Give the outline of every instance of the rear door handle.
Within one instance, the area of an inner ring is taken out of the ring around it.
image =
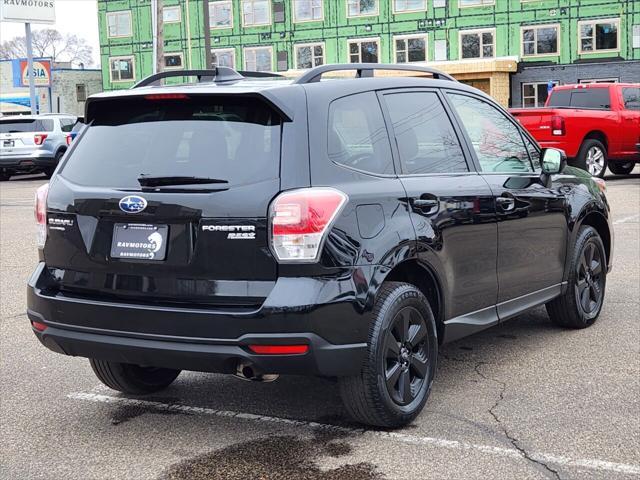
[[[515,201],[513,198],[507,197],[497,197],[496,200],[497,205],[499,205],[503,210],[507,211],[512,210],[515,206]]]

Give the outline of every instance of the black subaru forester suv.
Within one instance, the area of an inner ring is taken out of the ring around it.
[[[146,394],[166,387],[184,370],[230,373],[259,381],[283,373],[337,377],[347,412],[360,423],[391,427],[405,425],[418,415],[430,394],[439,345],[497,324],[532,307],[546,305],[551,321],[564,327],[583,328],[595,322],[603,304],[606,276],[611,266],[613,239],[604,182],[566,164],[561,150],[541,150],[527,132],[490,97],[432,68],[395,65],[351,64],[316,67],[295,80],[249,77],[266,76],[221,67],[211,71],[167,72],[150,77],[130,90],[93,95],[85,106],[87,127],[73,144],[50,183],[38,189],[35,202],[41,260],[28,283],[28,316],[37,339],[54,352],[89,358],[95,374],[106,386],[130,394]],[[160,86],[165,76],[195,76],[192,84]]]

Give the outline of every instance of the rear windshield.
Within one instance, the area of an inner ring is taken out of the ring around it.
[[[155,100],[142,98],[110,100],[94,105],[93,118],[61,171],[61,175],[71,181],[83,185],[113,187],[139,187],[138,178],[142,175],[157,177],[176,176],[190,176],[212,178],[229,182],[230,186],[254,183],[279,177],[280,117],[257,99],[235,99],[198,96],[188,98]]]
[[[53,120],[47,119],[13,119],[9,120],[0,120],[0,133],[20,133],[43,132],[48,132],[53,131],[54,127]]]
[[[566,107],[592,109],[610,109],[610,97],[608,88],[587,88],[583,89],[559,90],[552,92],[549,102],[549,107]]]

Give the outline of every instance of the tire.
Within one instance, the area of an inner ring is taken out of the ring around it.
[[[368,425],[380,427],[401,427],[415,419],[424,407],[430,392],[436,369],[438,343],[435,320],[428,301],[416,287],[407,283],[385,282],[380,289],[372,315],[367,352],[360,375],[339,378],[340,393],[347,412],[355,421]]]
[[[43,169],[43,172],[47,178],[51,178],[64,153],[64,151],[58,151],[56,154],[54,159],[55,165],[47,167]]]
[[[0,181],[7,181],[11,178],[11,174],[3,171],[0,171]]]
[[[593,139],[585,139],[581,146],[576,159],[576,165],[580,168],[587,171],[593,175],[602,178],[603,178],[608,164],[605,146],[598,140]]]
[[[94,359],[90,359],[91,366],[95,374],[101,382],[110,388],[128,394],[141,395],[153,393],[162,390],[167,387],[176,379],[181,370],[176,370],[163,368],[143,367],[136,365]]]
[[[608,166],[609,170],[613,173],[619,175],[627,175],[631,173],[635,167],[635,162],[626,162],[628,163],[620,162],[610,162]]]
[[[580,329],[591,326],[598,318],[604,301],[607,269],[607,261],[604,247],[601,238],[595,229],[589,226],[582,226],[579,231],[573,253],[568,281],[568,287],[565,293],[545,305],[552,323],[562,327]]]

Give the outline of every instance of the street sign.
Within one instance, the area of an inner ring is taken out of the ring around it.
[[[35,23],[40,24],[55,24],[55,0],[0,0],[0,21],[7,22]]]

